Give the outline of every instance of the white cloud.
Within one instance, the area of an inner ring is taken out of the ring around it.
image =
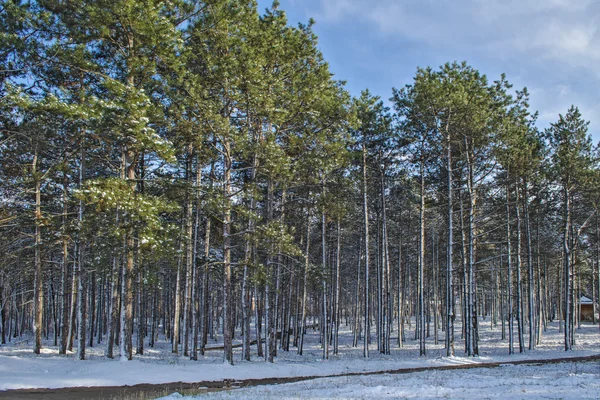
[[[363,8],[360,1],[350,0],[333,0],[331,1],[322,1],[322,7],[321,14],[323,19],[329,21],[339,21],[343,20],[346,16],[355,14]]]
[[[557,120],[558,113],[564,113],[571,104],[579,105],[585,119],[592,120],[591,131],[600,137],[600,0],[353,0],[319,0],[320,9],[315,16],[318,21],[333,25],[364,24],[374,38],[369,39],[403,44],[422,53],[424,60],[432,60],[431,54],[440,53],[460,60],[466,59],[497,71],[509,73],[508,77],[530,88],[532,108],[540,110],[541,124]]]
[[[600,61],[600,44],[598,26],[600,22],[600,1],[580,0],[576,1],[564,0],[537,1],[531,0],[451,0],[382,0],[375,2],[364,0],[322,0],[320,20],[337,23],[346,23],[358,20],[371,24],[383,37],[399,36],[403,39],[440,47],[478,48],[498,52],[500,56],[513,52],[525,53],[535,51],[537,57],[554,59],[577,56],[582,60],[566,60],[583,66],[589,61]]]

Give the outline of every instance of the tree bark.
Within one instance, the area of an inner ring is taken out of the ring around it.
[[[564,200],[563,206],[564,220],[563,246],[564,268],[563,274],[564,278],[564,343],[565,351],[572,350],[571,327],[571,268],[570,261],[571,257],[570,246],[571,216],[570,191],[567,183],[563,186]]]
[[[201,355],[204,355],[208,338],[209,322],[209,306],[211,297],[209,293],[210,273],[209,267],[210,245],[211,223],[211,218],[209,214],[206,217],[204,235],[204,254],[205,260],[203,268],[202,299],[202,317],[201,332],[202,334],[200,342],[200,351]],[[213,178],[212,173],[212,167],[211,170],[211,178]]]
[[[452,160],[451,139],[447,123],[446,128],[446,153],[447,185],[447,193],[448,203],[447,207],[448,221],[448,230],[446,270],[446,330],[446,356],[454,356],[454,321],[455,317],[454,304],[453,269],[453,197]]]
[[[326,279],[327,275],[326,240],[326,221],[325,206],[324,203],[321,215],[321,231],[322,253],[322,277],[321,281],[322,291],[322,302],[321,306],[322,310],[322,321],[320,325],[323,335],[323,344],[322,342],[323,350],[322,357],[324,360],[329,358],[329,331],[327,297],[327,283]],[[323,196],[325,196],[325,181],[323,181]]]
[[[336,257],[336,285],[335,294],[334,315],[334,319],[335,323],[334,327],[335,331],[334,342],[334,354],[338,355],[339,346],[340,306],[340,296],[341,274],[341,219],[338,215],[337,222],[337,234]]]
[[[194,225],[193,251],[192,262],[193,274],[192,278],[193,282],[192,291],[192,344],[191,348],[190,359],[194,360],[198,360],[198,348],[199,328],[200,322],[198,294],[199,284],[198,251],[200,215],[201,203],[201,187],[202,171],[200,163],[200,159],[197,155],[196,160],[196,171],[195,192],[194,194],[196,206],[196,211]]]
[[[517,295],[517,315],[518,333],[519,351],[521,354],[524,350],[523,327],[522,287],[521,269],[522,263],[521,259],[522,245],[522,236],[521,215],[519,209],[519,188],[517,184],[516,190],[515,188],[516,193],[515,212],[517,224],[517,236],[516,240],[517,242],[516,261]]]
[[[363,356],[368,359],[369,356],[370,323],[369,296],[369,269],[370,265],[369,260],[369,223],[368,204],[367,181],[367,154],[366,145],[363,141],[362,150],[362,175],[363,207],[364,229],[365,257],[365,283],[364,288],[365,292],[364,299],[364,338]]]
[[[528,308],[529,330],[529,341],[528,346],[529,350],[534,350],[536,345],[536,333],[535,294],[533,258],[533,253],[531,235],[531,231],[529,211],[529,198],[528,183],[525,178],[523,181],[523,212],[525,221],[525,228],[527,252],[528,282]]]
[[[304,337],[306,329],[307,307],[307,297],[308,275],[309,270],[310,250],[310,241],[311,221],[310,208],[307,207],[306,237],[305,260],[304,271],[303,284],[302,307],[302,318],[300,332],[300,337],[298,347],[298,354],[301,355],[303,354]],[[310,192],[309,197],[310,199]]]
[[[113,352],[115,340],[117,336],[117,328],[119,316],[119,282],[118,261],[118,257],[115,250],[113,250],[112,266],[111,273],[111,294],[109,322],[107,344],[107,352],[106,354],[107,358],[113,358]],[[116,214],[116,227],[118,224],[118,208]]]
[[[477,296],[476,290],[475,257],[475,216],[476,200],[477,196],[475,192],[474,183],[473,149],[471,147],[467,153],[468,166],[468,175],[467,184],[469,200],[468,229],[469,240],[468,241],[468,265],[469,273],[468,277],[469,289],[468,291],[469,295],[469,315],[470,319],[466,322],[471,325],[470,332],[470,338],[471,342],[470,349],[473,355],[479,355],[478,340]]]
[[[418,288],[419,328],[419,356],[426,356],[425,337],[424,282],[425,245],[425,189],[424,160],[421,158],[420,165],[420,194],[419,217],[419,250],[418,271],[418,275],[417,279],[418,283]]]
[[[178,257],[177,266],[174,302],[173,331],[171,341],[172,339],[172,353],[179,354],[180,323],[181,318],[181,267],[182,259],[181,261],[181,255]]]
[[[193,267],[193,227],[192,223],[193,213],[193,198],[192,194],[193,182],[192,166],[193,148],[189,143],[186,158],[186,179],[187,183],[185,213],[185,239],[186,255],[185,290],[183,317],[183,334],[184,338],[183,353],[184,356],[189,356],[189,344],[190,322],[192,303],[192,279],[193,275],[192,271]]]
[[[513,323],[514,325],[513,309],[512,276],[511,235],[511,223],[510,200],[510,190],[508,177],[507,175],[506,198],[506,206],[507,220],[506,224],[507,234],[507,293],[508,307],[507,305],[508,318],[509,354],[514,354],[513,339]]]
[[[233,309],[231,287],[231,212],[231,175],[232,163],[230,142],[226,139],[223,143],[224,162],[223,193],[224,200],[223,217],[223,266],[224,270],[223,297],[223,328],[224,350],[224,359],[233,366],[232,338],[232,313]]]
[[[34,313],[33,330],[35,342],[33,352],[39,355],[42,347],[43,313],[43,302],[44,298],[43,291],[43,269],[41,251],[42,242],[41,233],[42,228],[41,201],[41,184],[38,169],[38,152],[36,147],[34,158],[32,165],[32,174],[34,179],[35,195],[35,209],[34,213],[35,227],[34,268]]]
[[[61,343],[60,345],[59,354],[66,354],[68,344],[69,322],[69,278],[68,243],[68,238],[66,229],[68,214],[68,183],[67,174],[63,171],[63,214],[62,219],[63,229],[62,248],[61,283],[62,302],[61,313]]]

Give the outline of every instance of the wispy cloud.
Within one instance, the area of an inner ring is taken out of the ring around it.
[[[576,1],[554,0],[547,1],[459,0],[452,1],[414,0],[382,0],[375,2],[364,0],[322,0],[320,19],[331,22],[346,23],[359,19],[371,23],[383,36],[399,35],[406,39],[438,46],[489,48],[495,51],[524,53],[535,50],[539,56],[556,58],[574,55],[596,60],[600,59],[600,44],[598,27],[600,14],[600,1],[580,0]]]
[[[370,33],[382,41],[404,43],[420,50],[427,60],[427,54],[437,51],[455,55],[460,59],[476,59],[481,63],[499,70],[511,69],[518,72],[516,80],[532,89],[532,107],[540,109],[540,123],[552,121],[572,103],[580,106],[585,118],[592,120],[592,128],[600,138],[600,0],[381,0],[321,0],[316,14],[317,20],[333,26],[360,23],[368,27]]]

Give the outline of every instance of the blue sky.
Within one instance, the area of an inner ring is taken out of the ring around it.
[[[319,38],[319,46],[337,79],[347,81],[347,89],[356,96],[365,88],[387,100],[391,95],[391,88],[411,83],[417,67],[437,67],[448,61],[465,61],[487,75],[489,80],[495,80],[504,72],[515,88],[527,87],[530,93],[532,110],[539,110],[538,126],[543,129],[557,120],[559,112],[564,114],[571,104],[578,106],[584,118],[590,122],[589,132],[597,144],[600,139],[600,0],[342,0],[280,0],[280,8],[286,11],[290,24],[305,23],[311,17],[317,21],[314,30]],[[263,10],[271,4],[271,0],[259,0],[259,7]]]

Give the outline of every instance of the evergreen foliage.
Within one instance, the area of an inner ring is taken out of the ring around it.
[[[0,295],[2,343],[30,332],[34,335],[33,352],[40,353],[43,338],[52,335],[62,355],[73,348],[75,336],[78,358],[85,359],[85,347],[103,342],[107,356],[131,360],[159,337],[171,341],[173,351],[197,360],[210,338],[223,337],[225,361],[234,364],[233,339],[243,336],[242,358],[249,361],[253,352],[273,363],[278,351],[301,350],[308,319],[318,320],[324,359],[337,352],[340,323],[348,321],[367,358],[372,347],[387,355],[404,341],[407,321],[414,316],[422,356],[432,323],[436,344],[439,332],[444,332],[448,356],[455,353],[454,320],[462,317],[465,353],[477,356],[479,320],[489,314],[494,324],[508,324],[508,352],[513,353],[513,325],[516,321],[519,351],[535,349],[549,320],[563,320],[566,351],[573,347],[580,316],[576,307],[581,294],[597,301],[600,278],[598,219],[598,153],[587,132],[588,124],[574,105],[543,133],[536,128],[537,114],[529,109],[527,89],[514,90],[504,75],[493,81],[464,62],[417,69],[412,83],[392,91],[393,112],[367,90],[354,99],[334,77],[318,48],[311,22],[292,27],[276,1],[261,15],[254,0],[36,1],[0,0]]]

